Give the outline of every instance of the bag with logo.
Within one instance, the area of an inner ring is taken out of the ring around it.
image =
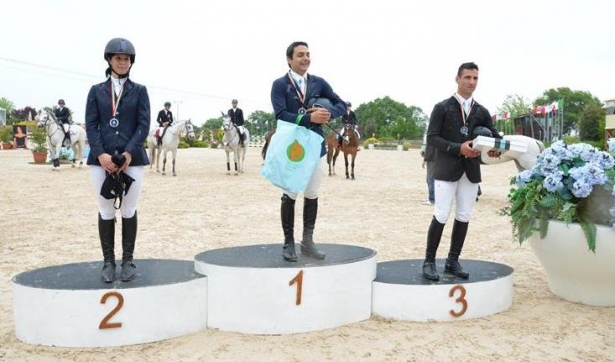
[[[321,149],[321,145],[324,140],[322,136],[304,127],[286,121],[278,120],[275,134],[271,138],[267,151],[265,162],[259,173],[274,185],[287,191],[296,193],[304,191],[308,184],[315,168],[319,163]]]

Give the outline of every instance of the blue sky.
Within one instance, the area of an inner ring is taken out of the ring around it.
[[[49,1],[21,0],[4,7],[3,20],[0,24],[0,97],[8,98],[19,108],[29,105],[38,108],[55,104],[59,98],[64,98],[79,123],[83,121],[87,93],[91,85],[103,81],[106,64],[103,59],[104,45],[112,37],[126,37],[134,43],[138,54],[130,78],[148,87],[153,114],[157,113],[165,101],[172,101],[172,111],[199,124],[229,109],[232,97],[239,99],[239,106],[248,114],[255,110],[272,111],[269,99],[271,83],[286,72],[285,49],[293,40],[308,41],[312,57],[310,72],[328,80],[339,95],[355,105],[385,96],[422,109],[428,115],[434,104],[455,92],[454,75],[461,62],[474,61],[480,66],[480,81],[474,98],[495,113],[508,94],[518,94],[532,101],[546,89],[564,86],[589,92],[603,100],[615,98],[615,27],[613,23],[615,3],[608,1],[454,1],[450,0],[405,2],[391,0],[369,1],[241,1],[229,0],[157,2],[147,1]]]

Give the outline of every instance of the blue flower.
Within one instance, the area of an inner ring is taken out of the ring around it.
[[[544,187],[550,192],[555,192],[560,190],[564,188],[564,184],[562,182],[563,175],[560,171],[556,171],[545,177],[544,181],[543,182]]]

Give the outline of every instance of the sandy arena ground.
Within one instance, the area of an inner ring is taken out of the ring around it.
[[[335,329],[303,334],[275,336],[245,335],[212,330],[156,343],[110,348],[57,348],[25,344],[15,338],[12,302],[12,277],[24,271],[53,265],[101,260],[101,253],[97,233],[97,209],[88,169],[73,169],[64,164],[60,172],[51,172],[51,166],[34,165],[29,150],[0,151],[1,183],[0,224],[0,361],[436,361],[615,361],[615,308],[590,307],[564,301],[550,293],[545,275],[529,245],[520,246],[512,240],[508,218],[497,215],[497,210],[505,205],[510,176],[517,171],[512,163],[483,167],[483,195],[476,208],[462,257],[503,263],[515,268],[514,302],[511,310],[484,318],[457,322],[423,323],[388,320],[377,317]],[[224,151],[208,149],[185,149],[178,152],[177,177],[147,171],[139,209],[139,231],[135,258],[167,258],[192,260],[195,254],[215,248],[277,242],[283,241],[279,218],[280,192],[258,174],[261,163],[259,148],[249,148],[245,175],[227,176]],[[353,244],[378,250],[380,261],[423,257],[427,229],[431,218],[431,207],[420,205],[426,197],[425,173],[417,149],[406,152],[363,150],[358,155],[355,181],[348,181],[340,175],[323,179],[315,241]],[[445,257],[452,222],[448,222],[438,256]],[[297,221],[301,221],[301,207],[297,207]],[[295,232],[300,236],[301,224],[297,222]],[[337,170],[341,175],[344,163],[340,161]]]

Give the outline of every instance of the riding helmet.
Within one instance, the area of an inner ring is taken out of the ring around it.
[[[135,49],[133,45],[129,40],[122,38],[113,38],[106,44],[104,55],[104,59],[108,61],[115,54],[126,54],[130,56],[131,64],[134,64],[136,54]]]
[[[58,104],[59,105],[65,106],[63,105],[65,105],[65,101],[63,99],[59,99]]]
[[[478,126],[474,128],[473,133],[473,137],[475,138],[479,136],[491,137],[493,136],[492,131],[488,128],[482,126]]]
[[[326,98],[320,97],[322,98],[312,98],[308,101],[308,105],[307,103],[308,108],[313,108],[315,107],[324,108],[330,111],[330,110],[334,108],[330,100]]]
[[[171,103],[169,102],[165,102],[164,105],[164,107],[171,107]]]

